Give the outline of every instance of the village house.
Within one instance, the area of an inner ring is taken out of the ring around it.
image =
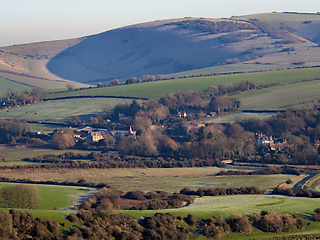
[[[259,143],[266,144],[270,144],[274,143],[274,140],[272,136],[270,136],[268,137],[263,134],[259,133],[256,133],[256,142]]]
[[[177,117],[182,118],[187,118],[187,114],[184,110],[183,112],[178,111],[176,115]]]
[[[131,125],[128,131],[112,131],[111,134],[115,139],[115,140],[119,140],[123,137],[130,136],[134,136],[135,138],[136,134],[136,131],[133,131]]]
[[[104,136],[100,133],[102,132],[90,132],[86,140],[87,142],[92,143],[98,142],[103,139],[104,139]]]
[[[205,124],[204,124],[200,122],[194,122],[196,123],[191,123],[183,125],[184,128],[187,133],[191,130],[193,129],[197,129],[201,127],[205,127]]]

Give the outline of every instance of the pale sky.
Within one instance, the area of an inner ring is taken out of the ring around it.
[[[320,11],[320,0],[314,0],[217,0],[162,0],[160,1],[148,0],[39,0],[0,0],[1,11],[0,18],[0,46],[6,46],[17,44],[73,38],[91,35],[119,27],[149,21],[185,17],[206,17],[211,18],[230,17],[234,15],[243,15],[276,11],[316,12]]]

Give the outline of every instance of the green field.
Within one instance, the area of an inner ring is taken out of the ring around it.
[[[90,116],[101,112],[103,107],[109,104],[115,105],[120,102],[124,102],[129,100],[113,98],[85,98],[83,99],[73,99],[59,100],[49,101],[22,107],[5,110],[0,111],[0,118],[9,119],[21,119],[41,121],[49,120],[50,121],[64,121],[70,119],[74,116],[79,116],[81,120],[90,121]]]
[[[63,154],[66,152],[70,152],[70,150],[53,150],[49,149],[31,148],[14,148],[4,145],[0,145],[0,165],[12,165],[17,164],[21,165],[26,164],[36,164],[34,163],[30,163],[22,162],[21,159],[29,157],[30,158],[41,155],[48,154]],[[76,154],[87,154],[91,152],[89,151],[77,150],[71,150]],[[4,157],[5,161],[1,161]]]
[[[31,186],[36,186],[38,190],[39,196],[39,202],[38,206],[35,210],[51,210],[56,207],[57,209],[62,208],[67,209],[73,206],[72,199],[74,197],[78,197],[82,195],[90,193],[95,192],[95,189],[93,189],[82,187],[66,186],[44,185],[39,184],[35,185],[34,184]],[[13,186],[17,183],[12,183],[0,182],[0,188],[8,186]]]
[[[13,81],[8,80],[0,76],[0,93],[4,93],[2,94],[5,95],[5,92],[10,88],[14,88],[20,90],[28,89],[28,90],[32,89],[32,87],[24,84]]]
[[[73,202],[77,199],[81,198],[89,194],[96,192],[96,190],[92,188],[81,187],[67,186],[41,185],[31,185],[37,187],[39,195],[39,203],[37,209],[14,209],[19,210],[26,211],[30,213],[35,217],[40,217],[44,219],[48,219],[49,218],[56,221],[60,223],[66,222],[67,224],[66,230],[71,226],[70,222],[66,220],[64,216],[67,216],[73,209]],[[10,183],[0,182],[0,189],[6,186],[12,186],[17,184],[15,183]],[[0,208],[1,211],[8,211],[8,208]]]
[[[320,88],[320,81],[316,80],[316,81],[305,82],[293,84],[286,84],[279,86],[259,89],[236,95],[237,98],[241,100],[241,105],[240,110],[250,109],[251,110],[273,110],[284,109],[291,106],[295,107],[299,107],[307,105],[313,106],[313,102],[319,100],[320,98],[319,92]]]
[[[203,74],[203,75],[207,74],[218,73],[239,72],[260,71],[270,71],[270,70],[274,71],[280,69],[286,68],[289,66],[286,64],[276,64],[272,65],[268,64],[260,64],[250,63],[252,64],[246,63],[240,63],[238,64],[231,64],[211,67],[198,69],[187,71],[176,73],[165,75],[165,78],[173,78],[171,77],[177,78],[187,76],[198,75]]]
[[[136,218],[140,218],[143,216],[149,216],[153,215],[157,212],[169,212],[177,215],[187,216],[189,212],[197,218],[208,218],[213,215],[220,214],[224,217],[229,217],[232,213],[241,214],[252,214],[255,212],[260,212],[264,209],[269,211],[274,210],[277,214],[288,213],[304,213],[311,214],[314,210],[320,206],[320,199],[310,198],[288,197],[274,195],[234,195],[228,196],[207,197],[197,198],[193,204],[179,209],[155,210],[143,210],[139,211],[131,210],[123,210],[122,213]]]
[[[220,115],[217,117],[206,119],[201,122],[206,123],[222,123],[239,122],[245,119],[249,119],[254,118],[266,120],[275,114],[269,113],[250,113],[240,112],[236,112],[234,113],[224,115]]]
[[[192,90],[206,90],[211,85],[218,85],[226,83],[245,81],[249,81],[253,82],[257,85],[263,84],[286,83],[301,81],[305,79],[309,80],[319,78],[320,74],[320,68],[309,68],[307,69],[300,69],[284,70],[264,72],[250,73],[227,75],[203,77],[168,80],[135,84],[103,88],[88,89],[84,90],[53,94],[49,95],[51,98],[69,96],[97,96],[101,95],[114,96],[141,97],[154,98],[158,98],[170,92],[175,92],[179,91],[186,92]]]
[[[154,190],[160,190],[172,192],[178,192],[182,189],[186,187],[196,190],[200,188],[209,188],[224,187],[222,188],[238,187],[257,186],[265,190],[270,190],[279,184],[293,177],[293,175],[272,175],[268,176],[266,175],[244,176],[223,176],[215,177],[217,176],[200,175],[192,174],[192,171],[190,171],[190,175],[183,175],[179,176],[179,168],[174,170],[178,172],[176,176],[154,176],[150,177],[142,175],[143,171],[136,170],[137,172],[141,172],[141,176],[133,177],[115,177],[109,180],[109,183],[117,188],[122,189],[127,191],[132,190],[139,190],[147,192]],[[216,172],[223,169],[216,168]]]

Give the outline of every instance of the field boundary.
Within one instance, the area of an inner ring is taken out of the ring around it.
[[[68,96],[64,97],[50,98],[46,98],[42,100],[45,101],[62,100],[70,99],[74,99],[89,98],[115,98],[124,99],[141,100],[148,100],[149,98],[136,97],[122,96],[111,96],[101,95],[93,96],[85,95],[83,96]]]

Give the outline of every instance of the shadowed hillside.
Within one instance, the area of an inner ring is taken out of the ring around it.
[[[138,25],[106,32],[101,34],[88,37],[78,45],[67,49],[59,54],[50,61],[47,66],[50,71],[63,78],[87,83],[106,82],[116,78],[123,81],[128,79],[133,76],[137,77],[149,74],[167,74],[206,67],[218,64],[224,62],[228,59],[239,58],[244,61],[244,55],[225,47],[225,43],[220,40],[221,32],[213,33],[207,32],[200,29],[194,28],[187,29],[175,23],[164,23],[156,26],[150,26]],[[231,25],[235,25],[234,21],[222,21],[227,22]]]
[[[320,38],[320,14],[270,13],[236,17],[228,19],[187,18],[170,20],[157,21],[129,26],[77,39],[28,44],[0,48],[0,76],[34,86],[46,87],[63,87],[71,81],[94,85],[98,82],[108,84],[114,79],[118,79],[123,82],[132,77],[139,77],[144,75],[169,74],[177,76],[204,74],[227,71],[273,70],[280,68],[293,68],[299,66],[312,66],[320,64],[320,49],[318,45]]]

